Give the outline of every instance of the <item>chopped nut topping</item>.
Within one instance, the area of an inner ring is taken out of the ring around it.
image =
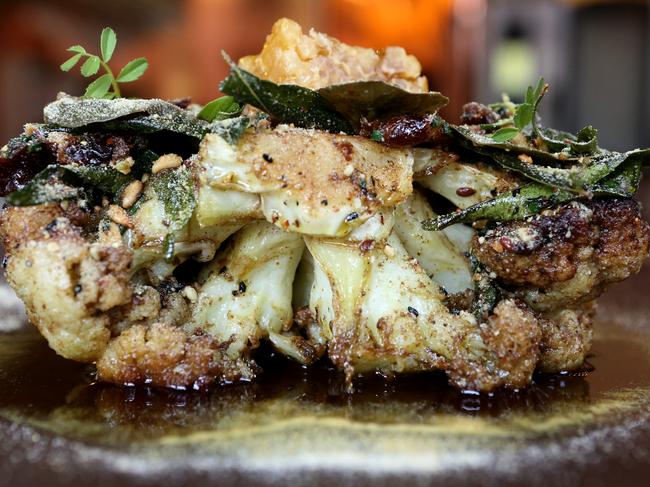
[[[182,292],[185,297],[192,303],[196,302],[198,298],[198,294],[196,290],[191,286],[186,286],[183,290]]]
[[[532,164],[533,162],[533,160],[529,155],[525,154],[520,154],[518,157],[519,160],[527,164]]]
[[[114,163],[114,168],[119,172],[126,175],[130,173],[132,167],[135,163],[134,159],[130,156],[129,156]]]
[[[152,167],[152,173],[156,174],[161,171],[167,169],[179,167],[183,162],[181,157],[175,154],[166,154],[157,159],[154,163]]]
[[[143,185],[141,181],[135,180],[128,185],[124,190],[122,194],[121,206],[126,209],[130,208],[136,202],[140,195],[143,189]]]
[[[384,250],[384,254],[388,257],[394,257],[395,255],[395,251],[393,247],[388,244],[386,244],[383,250]]]
[[[114,222],[120,225],[130,228],[133,226],[129,216],[124,209],[119,206],[115,205],[111,205],[108,209],[107,216]]]
[[[499,241],[495,241],[491,245],[494,250],[499,253],[503,252],[504,250],[502,243]]]

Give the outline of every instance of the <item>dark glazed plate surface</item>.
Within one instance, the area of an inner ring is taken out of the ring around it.
[[[536,377],[535,385],[524,391],[480,396],[460,393],[447,386],[443,374],[424,374],[388,382],[376,377],[360,381],[356,395],[344,395],[340,376],[323,366],[308,370],[272,357],[263,358],[266,372],[259,383],[218,388],[206,394],[121,388],[93,383],[87,367],[58,358],[31,327],[0,332],[0,486],[43,485],[103,486],[210,485],[441,485],[496,484],[565,485],[645,485],[650,471],[650,301],[646,295],[650,278],[647,271],[621,285],[602,300],[593,353],[582,374]],[[5,305],[4,321],[12,319]]]

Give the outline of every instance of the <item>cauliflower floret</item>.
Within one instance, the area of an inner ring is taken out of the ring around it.
[[[351,378],[354,372],[377,370],[387,373],[445,369],[454,383],[462,387],[489,390],[500,386],[521,387],[529,383],[538,359],[541,334],[537,320],[529,310],[510,301],[501,302],[485,324],[478,325],[472,316],[464,312],[453,316],[443,303],[443,296],[418,263],[410,257],[396,236],[389,237],[387,248],[364,253],[355,247],[333,240],[306,238],[307,245],[315,260],[314,278],[309,307],[321,326],[321,340],[327,342],[330,359]]]
[[[650,249],[650,230],[640,213],[639,204],[632,200],[622,199],[610,199],[582,203],[573,202],[527,220],[504,223],[489,231],[481,238],[475,238],[472,245],[473,251],[479,260],[501,280],[509,284],[518,286],[515,293],[535,310],[550,311],[567,307],[573,307],[596,298],[612,283],[622,280],[639,271]]]
[[[540,359],[537,367],[541,372],[554,373],[576,369],[582,365],[591,347],[593,335],[592,325],[595,308],[595,303],[588,303],[579,309],[563,309],[541,315],[539,321],[542,333],[542,343],[540,347]]]
[[[32,238],[7,249],[9,253],[6,270],[7,280],[25,304],[29,319],[39,330],[48,341],[51,348],[66,358],[87,362],[94,360],[100,356],[110,339],[110,321],[106,312],[131,302],[132,291],[129,281],[130,254],[125,248],[88,243],[81,237],[79,228],[72,225],[69,219],[63,216],[58,216],[45,227],[40,227],[39,222],[24,233],[30,233]],[[6,211],[2,220],[2,232],[7,244],[17,237],[13,231],[21,215],[33,213],[33,209],[12,208]],[[43,213],[52,216],[53,205],[44,209]]]
[[[426,199],[421,192],[416,190],[406,201],[396,208],[395,231],[409,254],[414,257],[435,282],[441,286],[447,293],[458,293],[473,289],[474,285],[468,259],[464,257],[443,231],[432,232],[424,230],[421,225],[422,221],[433,218],[435,214]]]
[[[215,134],[208,134],[202,143],[198,159],[201,187],[206,185],[221,190],[232,190],[261,195],[261,210],[267,220],[286,230],[307,234],[325,236],[344,236],[384,208],[394,206],[405,199],[413,189],[411,183],[413,159],[411,150],[389,148],[362,137],[326,133],[282,126],[272,130],[261,128],[247,130],[235,146]]]
[[[512,300],[504,300],[499,302],[485,323],[476,330],[463,337],[459,347],[450,360],[447,372],[452,383],[459,388],[486,391],[502,386],[513,389],[529,386],[540,355],[539,349],[542,335],[538,320],[530,310]]]
[[[199,389],[211,383],[216,379],[227,382],[245,379],[250,380],[255,377],[255,371],[245,361],[229,358],[223,349],[228,346],[207,335],[195,334],[188,334],[180,328],[160,323],[155,323],[151,326],[135,325],[111,341],[106,350],[97,362],[98,379],[109,382],[123,384],[148,384]]]
[[[174,247],[174,257],[172,261],[166,260],[163,255],[163,242],[170,229],[163,204],[154,191],[151,184],[146,184],[142,199],[130,219],[132,225],[129,241],[134,253],[132,271],[133,275],[141,270],[147,273],[148,280],[157,284],[169,277],[177,266],[191,257],[195,260],[202,262],[210,261],[223,241],[242,227],[252,216],[242,218],[242,199],[219,199],[220,209],[216,210],[220,215],[221,222],[207,225],[198,218],[200,212],[196,210],[185,227],[178,233]],[[210,205],[211,200],[207,202],[199,199],[204,217],[206,205]],[[225,221],[227,211],[232,215],[231,221]],[[213,195],[216,199],[219,195]]]
[[[220,341],[229,343],[227,352],[230,357],[236,358],[246,354],[250,348],[257,348],[261,339],[270,337],[272,344],[287,349],[292,348],[282,336],[291,329],[293,315],[292,302],[292,282],[304,248],[303,240],[299,235],[282,231],[267,222],[256,222],[249,225],[236,234],[231,243],[200,275],[202,283],[192,321],[186,328],[191,331],[201,329]],[[296,351],[296,357],[301,355]]]

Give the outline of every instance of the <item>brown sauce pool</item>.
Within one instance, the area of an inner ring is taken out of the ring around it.
[[[170,435],[186,435],[202,431],[226,431],[279,419],[296,417],[339,418],[358,423],[426,425],[435,424],[441,417],[478,418],[497,424],[514,416],[548,416],[563,411],[576,411],[597,403],[612,391],[650,387],[650,359],[645,337],[601,325],[590,358],[581,371],[565,374],[535,376],[533,385],[521,391],[500,391],[490,394],[463,393],[448,385],[444,373],[427,373],[387,379],[371,375],[355,380],[355,394],[346,395],[343,377],[324,362],[307,368],[263,350],[256,358],[264,370],[257,382],[216,387],[204,392],[188,392],[137,387],[121,387],[93,382],[92,369],[87,366],[63,359],[50,350],[44,340],[31,328],[0,335],[0,416],[11,421],[31,423],[64,436],[96,443],[113,445],[158,439]]]

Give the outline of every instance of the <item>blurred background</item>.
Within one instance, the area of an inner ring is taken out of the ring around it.
[[[81,95],[87,82],[75,71],[63,74],[58,67],[69,56],[65,48],[77,43],[98,51],[99,32],[105,25],[116,29],[119,41],[113,63],[118,67],[134,57],[147,56],[151,68],[139,82],[127,86],[126,96],[177,98],[191,96],[194,101],[203,103],[218,96],[218,84],[227,72],[219,53],[223,48],[234,58],[259,51],[274,21],[283,15],[295,19],[306,29],[313,27],[353,44],[377,48],[399,44],[418,57],[433,89],[440,91],[452,98],[443,115],[455,122],[464,102],[474,99],[485,102],[495,101],[506,91],[516,100],[542,74],[552,88],[541,110],[546,125],[574,131],[589,123],[600,129],[602,146],[620,150],[650,145],[650,95],[646,88],[650,80],[650,5],[649,1],[524,0],[109,0],[0,0],[0,139],[5,140],[19,132],[24,121],[40,121],[42,107],[60,91]]]

